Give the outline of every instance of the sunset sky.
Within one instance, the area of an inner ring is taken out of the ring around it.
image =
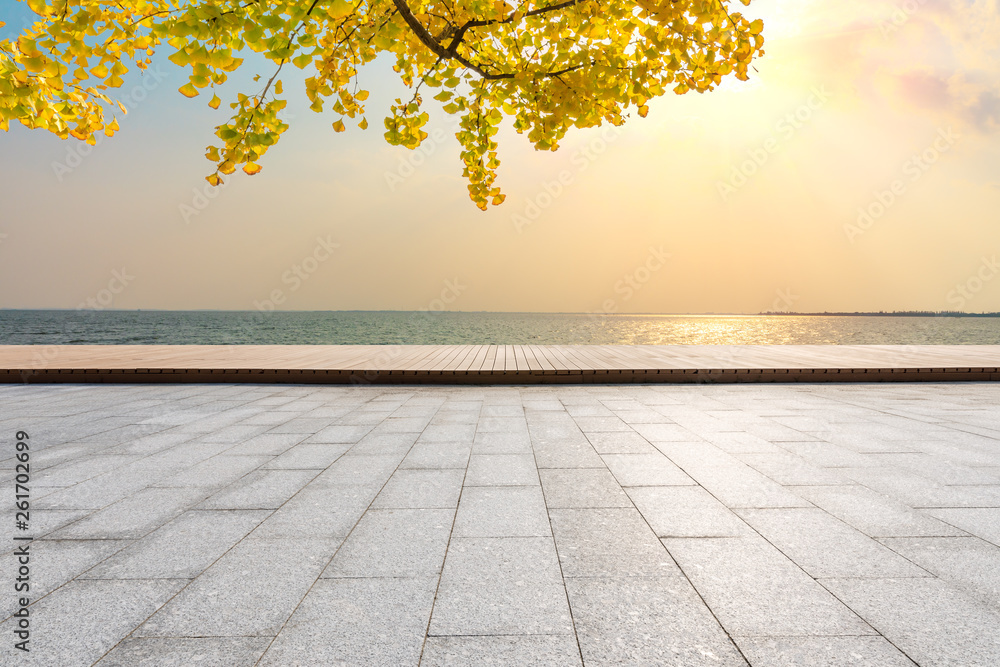
[[[450,118],[432,113],[429,139],[417,153],[384,143],[380,120],[392,99],[404,93],[386,61],[364,71],[372,129],[335,134],[328,116],[309,112],[300,81],[286,79],[292,126],[253,178],[240,174],[214,193],[202,178],[212,170],[203,153],[226,114],[176,92],[186,77],[159,53],[150,74],[130,77],[120,94],[129,110],[118,134],[82,156],[81,143],[18,127],[0,136],[0,308],[75,308],[113,286],[114,299],[100,307],[159,309],[251,309],[278,294],[283,309],[417,310],[444,301],[453,310],[671,313],[856,310],[1000,310],[1000,12],[995,1],[755,0],[745,13],[765,19],[766,52],[749,82],[731,80],[712,94],[667,95],[651,102],[647,119],[632,117],[625,127],[572,132],[556,153],[538,153],[508,126],[500,134],[500,182],[508,201],[483,214],[468,199]],[[24,5],[1,1],[2,36],[20,28],[29,13]],[[227,90],[250,89],[248,69]]]

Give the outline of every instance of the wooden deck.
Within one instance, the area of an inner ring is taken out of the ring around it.
[[[0,345],[0,383],[68,382],[180,382],[405,383],[488,384],[658,382],[665,383],[718,382],[931,381],[1000,381],[1000,346],[847,346],[819,345],[753,346],[472,345],[330,346],[179,345],[169,346],[34,345],[22,346]]]

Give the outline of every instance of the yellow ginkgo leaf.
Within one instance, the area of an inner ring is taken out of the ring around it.
[[[333,0],[333,1],[327,11],[330,17],[336,19],[340,19],[349,15],[353,9],[353,5],[345,0]]]
[[[244,173],[251,176],[258,173],[263,169],[260,165],[251,162],[246,164],[243,168]]]
[[[221,177],[217,173],[209,175],[205,178],[211,185],[216,186],[223,184]]]
[[[283,90],[283,85],[281,80],[277,80],[275,83],[274,89],[276,94],[282,94]]]
[[[342,120],[338,120],[332,124],[332,126],[335,132],[342,132],[346,129],[344,124]]]
[[[209,102],[209,106],[213,109],[218,109],[221,103],[221,99],[217,95],[213,95],[213,99]]]
[[[193,98],[199,94],[196,88],[189,82],[183,86],[178,89],[180,93],[189,98]]]

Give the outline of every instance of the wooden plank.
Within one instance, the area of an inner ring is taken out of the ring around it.
[[[515,354],[514,345],[505,345],[505,360],[504,371],[512,371],[516,372],[518,369],[517,360]]]
[[[506,346],[501,345],[497,345],[493,369],[494,372],[501,371],[501,372],[505,370],[506,356]]]
[[[528,345],[525,346],[526,352],[535,362],[540,370],[543,372],[555,372],[555,367],[544,355],[544,346]]]
[[[489,372],[493,370],[497,353],[497,345],[489,345],[487,351],[486,355],[481,366],[481,370],[485,372]]]

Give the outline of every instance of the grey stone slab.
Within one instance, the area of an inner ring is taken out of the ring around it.
[[[424,430],[430,420],[430,416],[420,417],[397,417],[393,416],[383,420],[372,430],[370,434],[413,434],[414,436]]]
[[[350,449],[351,445],[323,444],[298,444],[268,461],[261,468],[266,469],[275,469],[322,470],[328,467]]]
[[[1000,485],[952,486],[940,485],[921,475],[901,468],[882,467],[878,468],[843,468],[844,474],[872,489],[895,498],[913,508],[962,507],[1000,507]]]
[[[484,405],[481,410],[482,417],[523,417],[524,413],[524,409],[520,406],[516,405]]]
[[[477,433],[506,433],[527,434],[527,425],[523,416],[495,416],[483,415],[478,419]]]
[[[657,536],[662,537],[731,537],[749,534],[751,530],[738,515],[722,504],[701,487],[683,486],[666,487],[630,487],[627,492],[630,498]]]
[[[975,537],[932,537],[912,538],[884,538],[880,540],[883,544],[937,576],[963,589],[970,595],[1000,610],[1000,547]]]
[[[306,438],[306,434],[284,433],[264,433],[253,437],[226,450],[229,454],[240,455],[259,455],[278,456]]]
[[[865,455],[829,442],[821,441],[811,441],[807,442],[780,442],[781,449],[797,456],[817,466],[824,468],[862,467],[870,464],[870,459]]]
[[[111,454],[94,454],[76,458],[45,469],[31,476],[32,485],[36,487],[49,486],[70,486],[81,482],[132,462],[138,459],[138,455],[130,454],[115,455]]]
[[[1000,508],[945,508],[943,509],[923,509],[922,514],[928,515],[1000,547]]]
[[[264,520],[271,512],[258,510],[216,511],[194,510],[183,514],[84,574],[83,578],[109,579],[195,578]]]
[[[330,425],[334,420],[331,418],[313,418],[297,417],[277,424],[267,432],[276,434],[285,433],[289,433],[310,435],[318,432]]]
[[[575,435],[553,438],[536,436],[532,429],[532,447],[538,468],[604,468],[606,465],[583,434],[577,431]]]
[[[334,424],[323,429],[308,437],[305,442],[314,443],[347,444],[352,444],[356,443],[364,437],[372,428],[371,424]]]
[[[613,416],[612,411],[601,403],[595,401],[590,403],[574,403],[572,402],[566,403],[566,412],[574,418],[581,417],[606,417]]]
[[[870,454],[866,457],[874,460],[876,466],[886,466],[906,469],[942,485],[1000,485],[1000,477],[983,468],[959,464],[942,456],[930,454],[900,453],[887,453],[885,454]]]
[[[536,485],[540,484],[534,458],[532,455],[513,454],[509,455],[479,455],[473,454],[470,459],[465,481],[466,486],[526,485]]]
[[[574,419],[581,430],[586,434],[598,432],[633,432],[632,427],[617,416],[584,416],[574,417]]]
[[[431,636],[427,638],[420,663],[422,667],[464,667],[471,665],[486,667],[506,667],[516,665],[530,665],[534,667],[581,667],[582,663],[577,640],[572,634],[558,635],[476,636]]]
[[[372,508],[457,508],[462,488],[465,471],[458,469],[435,470],[405,469],[395,471],[373,503]]]
[[[229,443],[236,444],[245,441],[270,429],[270,425],[236,424],[217,429],[213,428],[204,434],[201,439],[203,442],[222,443]]]
[[[93,510],[75,510],[37,509],[31,508],[30,513],[30,535],[36,539],[44,537],[61,528],[93,513]],[[16,507],[11,503],[5,503],[0,509],[0,525],[9,526],[15,525]]]
[[[681,576],[649,578],[643,577],[569,579],[566,584],[584,663],[590,665],[699,665],[703,664],[745,666],[746,662],[689,583]]]
[[[798,507],[811,505],[800,497],[728,454],[706,443],[703,447],[695,448],[685,443],[657,443],[657,447],[696,482],[705,488],[728,507]]]
[[[685,473],[666,457],[658,452],[651,454],[605,454],[601,456],[622,487],[643,486],[695,485],[695,481]]]
[[[417,442],[455,442],[472,444],[476,433],[476,426],[473,424],[430,424],[421,433]]]
[[[667,423],[661,423],[659,424],[636,424],[632,428],[647,440],[651,442],[681,442],[698,440],[698,436],[689,430],[677,424]]]
[[[97,663],[97,667],[189,667],[194,664],[200,667],[253,667],[270,643],[270,637],[210,637],[190,638],[172,637],[168,638],[127,638]]]
[[[304,599],[260,662],[261,667],[352,665],[418,665],[435,593],[436,577],[408,578],[325,579],[318,582]]]
[[[408,577],[438,575],[441,571],[455,514],[453,510],[427,509],[396,509],[374,510],[365,513],[324,572],[322,577]]]
[[[50,537],[54,539],[137,539],[174,518],[203,499],[208,492],[197,488],[150,488],[138,492],[122,500],[52,533]]]
[[[273,459],[269,456],[231,456],[223,454],[209,459],[175,475],[156,482],[154,486],[161,487],[192,488],[197,487],[208,489],[224,487]]]
[[[824,469],[810,463],[795,455],[783,451],[772,453],[743,453],[734,455],[740,460],[779,484],[784,485],[827,485],[852,484],[853,481],[837,473],[835,469]]]
[[[819,508],[790,508],[786,509],[743,509],[735,511],[768,541],[813,577],[920,577],[929,576],[928,572],[916,566],[873,539],[851,527]]]
[[[782,442],[780,447],[760,437],[741,431],[708,431],[696,429],[692,429],[721,450],[731,454],[756,453],[771,453],[780,452],[786,443]]]
[[[110,650],[146,618],[173,596],[187,582],[182,580],[111,581],[75,580],[31,606],[30,618],[31,640],[29,646],[31,652],[20,655],[7,664],[36,665],[40,667],[90,665]],[[12,643],[15,617],[0,625],[0,633]],[[4,655],[12,656],[15,650],[9,643],[3,647]]]
[[[30,573],[28,598],[34,602],[42,598],[70,581],[93,566],[129,545],[130,541],[120,540],[36,540],[30,542],[28,549]],[[5,560],[10,563],[10,576],[8,580],[11,593],[5,596],[0,604],[0,618],[4,619],[17,610],[19,595],[15,595],[15,565],[19,563],[14,553],[5,556]],[[24,544],[11,541],[8,546],[15,548]]]
[[[587,434],[588,439],[599,454],[659,454],[657,450],[644,438],[632,430],[619,432],[592,432]]]
[[[355,485],[379,488],[384,485],[403,459],[403,455],[353,455],[349,453],[338,459],[325,470],[314,480],[313,484],[318,486],[327,485]]]
[[[734,638],[751,665],[766,665],[776,667],[798,667],[802,666],[817,667],[916,667],[914,663],[882,636],[857,636],[853,637],[777,637],[773,638],[751,637],[738,637]]]
[[[372,431],[349,449],[353,455],[405,455],[413,445],[418,437],[417,433],[409,432],[401,433],[397,432],[383,433]]]
[[[860,485],[839,486],[816,486],[794,487],[795,493],[871,537],[938,536],[959,536],[963,532],[927,515],[932,512],[949,510],[933,510],[917,511],[894,499]]]
[[[211,458],[240,447],[230,443],[207,443],[197,439],[180,444],[161,451],[154,455],[139,461],[132,467],[139,468],[148,468],[152,471],[161,471],[165,473],[172,470],[182,470],[187,469]]]
[[[676,566],[637,510],[633,508],[608,508],[604,509],[550,509],[549,514],[563,572],[565,577],[664,576],[676,572]]]
[[[153,456],[73,486],[33,499],[32,505],[33,509],[89,509],[94,510],[103,508],[138,492],[156,482],[189,467],[192,463],[185,461],[153,461]]]
[[[995,629],[1000,626],[1000,613],[979,603],[940,579],[850,579],[823,579],[822,584],[919,665],[932,667],[948,665],[984,667],[1000,664],[1000,642]]]
[[[815,636],[876,634],[867,624],[773,546],[759,536],[733,538],[686,539],[682,538],[664,539],[663,543],[726,630],[732,635],[753,636],[775,636],[808,635]],[[924,579],[910,579],[919,583]]]
[[[135,631],[137,637],[159,636],[163,637],[186,636],[216,637],[235,636],[275,636],[324,569],[341,540],[303,538],[295,540],[275,540],[245,539],[216,562]]]
[[[531,441],[526,429],[522,432],[486,432],[478,431],[474,440],[473,447],[475,454],[532,454]]]
[[[269,539],[288,538],[345,537],[351,530],[374,499],[379,489],[355,485],[316,485],[315,481],[308,485],[265,520],[253,533],[253,537]]]
[[[277,509],[318,475],[317,470],[286,470],[258,469],[216,493],[198,505],[198,509],[234,510],[247,509]]]
[[[614,410],[615,415],[628,424],[645,424],[662,423],[664,416],[660,413],[648,408],[640,408],[642,409]]]
[[[585,508],[630,507],[631,501],[612,474],[607,469],[593,468],[579,469],[547,469],[539,470],[546,506],[550,508]]]
[[[472,445],[453,443],[417,443],[410,450],[400,465],[402,469],[466,469],[472,449]]]
[[[456,537],[551,537],[551,532],[544,498],[540,487],[534,486],[498,487],[467,487],[463,490],[453,531]]]
[[[552,538],[453,538],[450,545],[440,583],[429,631],[432,635],[572,634],[573,626]]]

